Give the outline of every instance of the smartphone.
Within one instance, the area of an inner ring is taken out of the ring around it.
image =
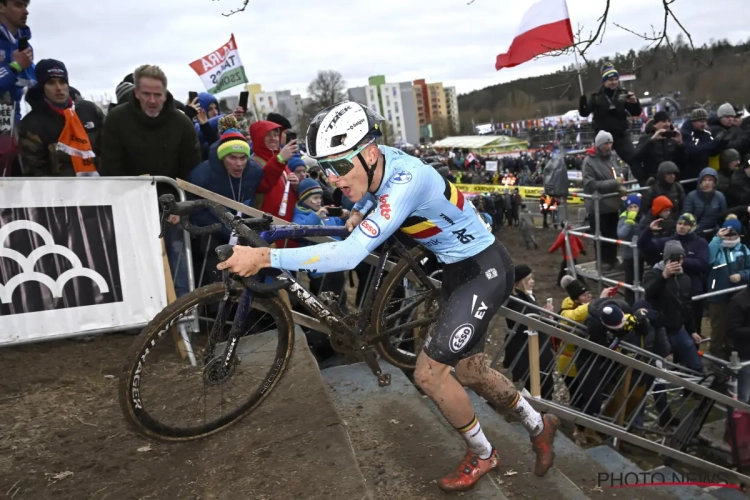
[[[326,211],[329,217],[341,217],[343,214],[343,209],[340,207],[326,207]]]
[[[18,44],[18,50],[21,51],[25,50],[30,47],[29,46],[29,39],[27,38],[20,38]]]
[[[665,137],[676,137],[679,133],[678,131],[672,130],[668,130],[663,133],[664,138]]]
[[[194,91],[190,91],[189,94],[189,101],[187,102],[192,103],[198,97],[198,93]]]
[[[297,139],[297,137],[298,137],[296,132],[290,130],[286,132],[286,143],[288,144]]]
[[[547,298],[547,305],[553,305],[553,298]]]
[[[242,91],[240,94],[238,106],[242,108],[243,110],[247,111],[249,98],[249,92],[247,91]]]

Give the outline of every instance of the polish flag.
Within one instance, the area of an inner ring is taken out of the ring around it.
[[[567,7],[565,0],[540,0],[528,9],[522,19],[517,35],[513,40],[507,53],[497,55],[496,70],[513,67],[528,61],[539,55],[552,51],[566,48],[574,43],[574,39]]]

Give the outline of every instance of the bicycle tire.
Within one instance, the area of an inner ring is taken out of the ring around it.
[[[411,269],[408,261],[402,258],[401,261],[389,272],[384,281],[382,286],[377,295],[373,304],[371,321],[375,328],[376,335],[380,335],[385,325],[382,320],[386,315],[386,307],[389,296],[395,291],[396,287],[400,286],[403,279]],[[375,344],[375,348],[379,355],[389,363],[404,370],[411,371],[415,370],[416,358],[417,353],[413,356],[408,356],[394,346],[389,342],[380,342]],[[416,247],[409,252],[416,262],[420,262],[428,254],[420,247]]]
[[[194,306],[207,299],[216,298],[220,301],[226,292],[223,283],[214,283],[195,290],[178,299],[160,312],[140,333],[129,350],[120,375],[119,396],[121,408],[128,422],[138,432],[148,437],[162,441],[173,442],[184,442],[206,437],[226,429],[254,411],[275,388],[286,369],[294,347],[294,323],[290,309],[278,296],[256,297],[253,301],[272,316],[277,326],[279,343],[276,352],[276,361],[264,379],[266,384],[259,385],[245,403],[223,417],[204,425],[187,429],[162,424],[149,415],[147,410],[137,404],[141,397],[134,397],[134,388],[138,390],[138,385],[133,383],[143,357],[147,349],[166,333],[171,325]]]

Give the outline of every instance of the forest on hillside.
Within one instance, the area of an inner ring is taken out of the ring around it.
[[[750,41],[734,45],[725,40],[714,41],[693,50],[679,35],[673,45],[674,51],[664,47],[618,54],[590,62],[581,69],[584,89],[588,96],[601,86],[600,68],[605,61],[612,61],[620,74],[635,74],[636,80],[627,84],[639,97],[647,90],[652,97],[660,93],[664,95],[680,92],[679,102],[684,109],[709,102],[712,107],[725,102],[736,104],[750,103]],[[461,131],[465,133],[473,133],[472,123],[500,122],[560,115],[577,108],[580,95],[579,86],[574,66],[570,65],[553,74],[517,80],[484,88],[458,97]]]

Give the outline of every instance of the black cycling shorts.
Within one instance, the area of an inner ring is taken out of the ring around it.
[[[434,361],[444,364],[454,366],[461,360],[482,352],[485,346],[487,329],[492,318],[511,295],[514,284],[514,267],[508,252],[500,242],[498,241],[477,255],[456,263],[443,265],[441,299],[442,312],[436,324],[424,343],[424,352]]]

